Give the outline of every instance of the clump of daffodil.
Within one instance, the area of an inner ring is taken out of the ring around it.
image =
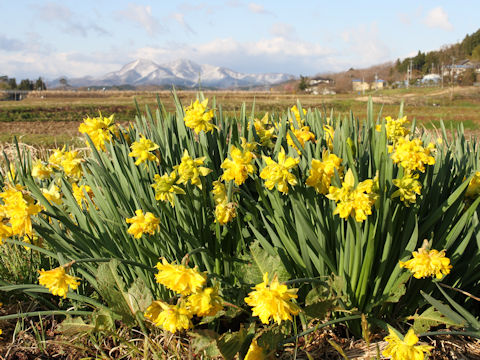
[[[383,356],[388,357],[393,360],[422,360],[425,358],[425,354],[430,356],[430,350],[434,349],[432,346],[424,345],[415,345],[419,340],[415,334],[413,328],[409,329],[409,330],[403,339],[401,339],[394,330],[389,327],[389,335],[383,339],[388,343],[386,347],[382,353]]]
[[[399,139],[405,137],[409,134],[410,130],[404,126],[409,124],[406,116],[396,119],[392,119],[389,115],[385,119],[386,134],[389,141],[395,143]],[[380,132],[382,128],[382,125],[376,125],[376,131]]]
[[[294,106],[290,108],[290,110],[294,117],[299,127],[303,126],[304,124],[304,120],[300,114],[300,112],[296,105],[294,105]],[[302,109],[303,113],[303,117],[307,114],[307,111],[304,109]]]
[[[93,203],[93,198],[94,196],[92,188],[88,185],[82,185],[78,186],[75,182],[72,185],[72,191],[73,195],[79,206],[82,210],[83,208],[84,203],[85,203],[88,209],[88,205],[85,193],[89,196],[90,199]]]
[[[163,328],[163,329],[172,333],[183,330],[187,330],[193,326],[191,322],[192,314],[182,303],[175,305],[170,305],[162,301],[153,301],[151,305],[146,310],[145,317],[151,321],[157,326]]]
[[[424,246],[418,249],[418,252],[414,251],[412,253],[413,258],[404,262],[400,261],[399,263],[400,267],[408,269],[412,272],[414,277],[418,279],[435,276],[437,279],[441,279],[445,275],[449,274],[452,267],[450,264],[450,259],[446,257],[446,251],[444,250],[439,251],[434,249],[428,251],[425,246]]]
[[[160,162],[157,156],[151,152],[159,148],[159,146],[152,141],[146,138],[142,135],[140,135],[140,141],[132,143],[130,147],[132,151],[127,156],[136,158],[135,165],[139,165],[142,163],[149,161]]]
[[[37,159],[33,164],[31,172],[32,177],[42,180],[49,179],[53,171],[49,166],[45,164],[39,159]]]
[[[312,159],[311,168],[309,174],[309,176],[306,181],[306,185],[313,187],[319,193],[324,195],[328,194],[330,185],[331,185],[331,180],[335,173],[335,169],[341,176],[342,172],[342,166],[341,168],[342,159],[338,157],[334,154],[330,154],[326,151],[324,151],[322,157],[322,161],[316,159]]]
[[[77,289],[77,288],[80,283],[79,278],[66,274],[65,267],[61,266],[54,269],[46,271],[45,269],[38,270],[39,274],[39,284],[48,288],[50,292],[54,295],[66,298],[69,288],[73,290]]]
[[[169,289],[183,295],[188,295],[196,292],[201,289],[206,282],[206,276],[204,273],[200,273],[196,268],[188,268],[183,265],[171,264],[164,258],[162,258],[162,263],[158,262],[156,266],[158,272],[155,276],[157,282],[163,285]]]
[[[83,133],[89,136],[93,144],[97,149],[106,151],[105,144],[111,142],[112,138],[112,135],[115,131],[114,116],[113,114],[108,118],[101,115],[101,112],[98,117],[91,118],[87,116],[84,121],[79,127],[79,132]],[[90,142],[86,141],[87,146],[90,146]]]
[[[190,312],[200,317],[208,316],[212,316],[216,315],[219,311],[223,309],[223,299],[219,296],[217,287],[208,287],[198,291],[188,296],[187,305],[186,305]]]
[[[236,185],[239,186],[245,182],[249,174],[254,174],[256,170],[255,166],[252,162],[254,158],[254,155],[251,151],[244,148],[240,149],[232,145],[230,151],[230,155],[231,159],[227,158],[222,162],[221,166],[224,170],[222,177],[223,180],[226,181],[234,180]]]
[[[256,339],[251,342],[248,351],[244,359],[245,360],[262,360],[266,359],[266,354],[264,349],[258,345],[257,341]]]
[[[263,324],[268,324],[271,318],[279,325],[284,320],[292,320],[292,315],[298,315],[300,308],[291,300],[297,298],[296,293],[298,289],[290,289],[284,284],[279,283],[277,276],[276,274],[269,285],[268,273],[263,274],[263,282],[254,286],[254,291],[250,292],[244,301],[253,308],[252,309],[253,316],[258,316]]]
[[[0,193],[0,197],[3,201],[3,205],[0,205],[0,213],[3,217],[2,222],[8,220],[10,224],[10,230],[5,229],[2,231],[4,234],[9,233],[13,236],[32,236],[33,233],[31,217],[38,214],[43,209],[40,205],[36,203],[34,199],[27,193],[25,188],[18,184],[14,186],[9,184],[7,184],[3,192]]]
[[[255,119],[254,124],[255,130],[260,140],[260,144],[271,149],[274,145],[273,140],[276,136],[274,135],[275,129],[273,126],[269,126],[269,116],[268,111],[261,120]]]
[[[411,203],[416,203],[416,195],[420,195],[422,186],[418,180],[418,174],[414,175],[408,172],[407,171],[401,179],[393,179],[393,183],[398,189],[392,194],[392,198],[399,197],[402,202],[407,206]]]
[[[372,211],[371,209],[376,200],[376,195],[373,191],[374,181],[370,179],[364,181],[355,186],[355,179],[352,171],[350,168],[346,174],[341,189],[334,186],[329,186],[329,193],[327,196],[330,200],[334,200],[337,204],[336,208],[333,213],[334,215],[338,213],[341,218],[348,218],[351,214],[358,223],[366,220],[367,215],[371,215]]]
[[[184,190],[175,184],[177,178],[176,171],[173,171],[169,174],[165,174],[161,176],[157,174],[154,176],[155,183],[151,185],[155,191],[155,200],[168,201],[173,208],[174,206],[174,194],[185,194]]]
[[[213,108],[207,111],[208,99],[206,99],[200,103],[197,98],[197,100],[189,106],[185,108],[185,112],[184,121],[186,126],[194,130],[197,135],[201,131],[207,132],[212,130],[217,127],[211,122],[214,115]]]
[[[401,138],[397,139],[395,145],[389,146],[389,152],[392,153],[391,157],[394,163],[399,164],[407,171],[412,172],[417,170],[423,172],[425,171],[425,165],[435,165],[435,159],[430,155],[435,148],[433,144],[429,144],[426,148],[422,146],[422,141],[419,139],[408,140],[405,136]]]
[[[298,141],[303,149],[305,145],[306,142],[309,141],[315,142],[315,136],[311,131],[310,133],[310,129],[308,126],[304,126],[299,129],[295,129],[294,127],[291,127],[291,130],[295,137]],[[301,154],[301,150],[297,147],[292,138],[290,134],[290,132],[288,132],[286,137],[288,145],[296,149],[299,155]]]
[[[297,166],[300,160],[301,159],[286,156],[285,150],[282,147],[278,156],[278,163],[273,160],[269,157],[264,156],[263,158],[266,163],[266,167],[260,172],[260,177],[265,180],[265,187],[271,191],[277,185],[277,189],[284,194],[288,194],[289,189],[288,185],[294,186],[297,184],[297,180],[294,174],[290,173],[290,170]]]
[[[205,176],[209,174],[212,170],[202,166],[206,158],[207,157],[201,157],[195,159],[191,158],[187,150],[185,148],[180,164],[173,167],[177,172],[179,177],[176,183],[186,184],[190,181],[191,184],[196,186],[202,189],[202,185],[201,181],[200,176]]]
[[[215,216],[216,220],[220,225],[224,225],[232,220],[236,217],[236,204],[228,201],[226,189],[224,184],[219,181],[213,181],[213,187],[212,192],[216,206],[215,211]]]
[[[53,203],[58,205],[62,204],[62,194],[60,193],[60,189],[53,182],[48,189],[46,189],[42,188],[41,191],[43,195],[49,202],[51,204]]]
[[[475,172],[474,176],[470,181],[466,191],[465,196],[469,198],[474,198],[480,195],[480,171],[476,171],[478,172]]]
[[[159,229],[159,218],[155,217],[153,213],[149,212],[144,213],[141,209],[135,211],[136,216],[131,218],[127,218],[126,221],[129,224],[131,224],[127,231],[131,235],[138,239],[145,233],[152,235]]]

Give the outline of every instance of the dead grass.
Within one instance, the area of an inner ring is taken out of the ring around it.
[[[58,332],[58,323],[54,317],[42,319],[41,324],[38,320],[34,321],[25,320],[19,331],[13,333],[14,323],[10,323],[10,328],[1,325],[5,329],[0,341],[0,359],[58,359],[63,360],[94,359],[206,359],[205,355],[195,353],[189,343],[188,337],[174,335],[154,328],[148,337],[136,329],[119,326],[115,334],[93,334],[79,333],[72,335],[64,335]],[[362,360],[376,359],[387,344],[383,339],[384,334],[378,334],[372,337],[367,345],[365,341],[339,335],[345,329],[337,327],[335,328],[325,328],[299,340],[298,344],[288,344],[276,354],[276,358],[282,360],[307,360],[314,359],[335,360],[339,359]],[[480,341],[470,338],[447,335],[421,339],[426,343],[435,347],[429,360],[480,359]]]

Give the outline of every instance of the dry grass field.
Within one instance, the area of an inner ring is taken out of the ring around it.
[[[401,102],[405,102],[405,112],[411,120],[415,119],[428,128],[436,128],[440,120],[444,121],[448,127],[462,121],[468,133],[477,133],[480,123],[480,87],[455,87],[452,92],[452,88],[424,88],[385,90],[363,94],[312,95],[304,94],[288,94],[276,92],[226,91],[206,91],[204,95],[210,99],[214,98],[222,107],[222,111],[232,114],[240,112],[242,104],[246,103],[247,113],[251,113],[252,105],[255,104],[255,114],[261,116],[267,111],[281,112],[295,104],[298,99],[305,108],[314,107],[335,115],[347,115],[351,112],[362,120],[366,115],[366,102],[371,95],[375,105],[374,110],[376,114],[396,116]],[[87,116],[96,116],[100,110],[106,117],[113,113],[117,121],[125,123],[134,119],[137,112],[135,100],[141,112],[145,113],[147,105],[153,112],[157,106],[157,96],[168,111],[174,111],[173,99],[170,91],[151,92],[147,91],[45,91],[30,93],[28,97],[20,101],[0,101],[0,143],[11,142],[15,136],[24,143],[43,146],[53,146],[57,144],[74,143],[78,141],[78,124]],[[178,95],[184,105],[188,105],[195,97],[195,91],[179,91]]]

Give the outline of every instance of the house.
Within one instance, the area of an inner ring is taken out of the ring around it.
[[[363,91],[368,90],[370,89],[370,85],[366,82],[361,79],[352,79],[352,87],[353,91]]]
[[[313,86],[321,84],[332,85],[334,84],[334,80],[329,78],[319,77],[314,77],[309,80],[309,85],[312,86]]]
[[[475,73],[480,73],[480,62],[476,62],[468,59],[465,59],[460,61],[455,64],[446,65],[444,68],[443,75],[446,76],[451,76],[452,74],[456,76],[463,73],[464,72],[468,69],[475,69]]]
[[[376,79],[371,85],[371,89],[374,90],[378,90],[383,89],[386,85],[386,81],[382,79]]]
[[[429,75],[425,75],[420,81],[422,84],[427,85],[435,85],[441,82],[442,77],[440,75],[436,74],[427,74]]]

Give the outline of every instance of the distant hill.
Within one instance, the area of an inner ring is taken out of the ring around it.
[[[293,75],[282,73],[250,74],[237,72],[227,68],[204,64],[201,65],[189,60],[181,59],[161,65],[159,65],[151,60],[139,59],[127,64],[117,71],[111,72],[99,78],[88,76],[80,78],[67,79],[68,85],[76,87],[121,86],[146,86],[150,85],[163,86],[171,86],[173,85],[188,88],[192,88],[200,86],[210,88],[238,88],[243,87],[266,86],[279,83],[293,79]],[[59,87],[61,78],[48,83],[49,88]]]

